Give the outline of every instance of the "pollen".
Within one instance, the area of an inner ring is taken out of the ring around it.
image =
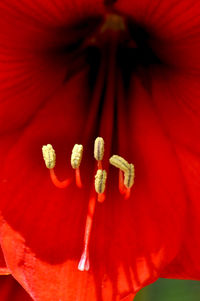
[[[80,166],[83,154],[83,145],[79,144],[75,144],[72,150],[71,159],[71,165],[73,169],[76,169],[80,167],[78,166]]]
[[[113,155],[109,160],[110,164],[121,170],[125,173],[128,173],[129,172],[130,164],[122,157],[117,155]]]
[[[103,194],[105,190],[107,175],[106,171],[104,170],[98,169],[96,174],[95,177],[95,189],[98,194]]]
[[[135,173],[135,169],[133,164],[131,164],[130,163],[128,172],[125,172],[124,175],[124,184],[126,188],[130,188],[132,187],[134,183]]]
[[[101,161],[103,159],[104,153],[104,139],[102,137],[98,137],[95,139],[94,148],[94,157],[97,161]]]
[[[52,146],[51,144],[47,144],[42,147],[43,159],[44,157],[45,164],[48,169],[53,169],[55,166],[56,160],[56,156],[55,151]]]

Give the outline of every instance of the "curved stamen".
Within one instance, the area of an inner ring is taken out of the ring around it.
[[[109,160],[110,164],[118,168],[119,168],[119,189],[120,193],[125,195],[125,199],[127,199],[130,197],[131,187],[133,186],[134,182],[135,173],[134,166],[133,164],[129,164],[125,159],[120,156],[116,155],[113,155]]]
[[[117,155],[113,155],[109,160],[110,164],[121,170],[125,173],[129,171],[129,163],[122,157]]]
[[[56,155],[55,151],[50,143],[46,145],[45,144],[42,148],[43,157],[45,162],[46,167],[49,169],[50,173],[50,177],[52,181],[53,184],[58,188],[66,188],[71,183],[71,179],[67,179],[63,181],[59,181],[55,173],[54,169],[56,162]]]

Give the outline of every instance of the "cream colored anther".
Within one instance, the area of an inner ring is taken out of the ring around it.
[[[109,160],[110,164],[121,170],[125,173],[127,173],[129,170],[129,164],[125,159],[120,156],[116,155],[113,155]]]
[[[71,165],[73,169],[79,168],[82,158],[83,152],[83,145],[75,144],[72,150],[71,159]]]
[[[105,190],[107,175],[106,171],[104,170],[99,169],[98,171],[97,169],[97,172],[95,176],[95,188],[96,192],[100,194],[104,192]]]
[[[47,144],[42,147],[43,159],[44,157],[45,164],[48,169],[51,169],[55,167],[56,160],[56,156],[55,151],[52,146],[51,144]]]
[[[104,153],[104,141],[102,137],[98,137],[95,139],[94,148],[94,157],[97,161],[101,161],[103,159]]]
[[[125,172],[124,175],[124,184],[127,188],[131,188],[132,187],[134,183],[135,173],[135,169],[133,164],[129,164],[129,168],[128,172]]]

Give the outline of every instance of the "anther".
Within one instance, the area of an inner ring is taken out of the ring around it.
[[[45,164],[48,169],[51,169],[55,167],[56,160],[56,156],[55,151],[52,146],[51,144],[47,144],[42,147],[43,159],[44,157]]]
[[[73,169],[75,169],[79,168],[79,167],[81,163],[83,152],[83,146],[78,144],[75,144],[72,150],[71,161],[71,165]]]
[[[131,191],[131,187],[132,187],[134,183],[135,173],[135,169],[133,164],[130,164],[129,171],[124,174],[124,183],[125,189],[126,187],[124,194],[125,192],[125,199],[128,199],[130,196]]]
[[[46,167],[48,168],[50,173],[50,177],[52,181],[53,184],[58,188],[66,188],[71,182],[70,178],[63,181],[59,181],[55,173],[54,169],[56,162],[56,156],[55,151],[50,143],[46,145],[45,144],[42,148],[43,157],[45,162]]]
[[[124,177],[124,184],[126,187],[127,188],[131,188],[133,186],[134,182],[135,172],[134,166],[135,165],[131,164],[130,163],[128,172],[125,172]]]
[[[107,174],[105,170],[98,169],[96,174],[95,177],[95,191],[97,192],[98,196],[98,200],[99,202],[103,202],[105,199],[104,191],[105,191],[106,184]]]
[[[120,156],[117,155],[113,155],[109,160],[110,164],[121,170],[125,173],[129,171],[129,164],[125,159]]]
[[[79,144],[75,144],[72,150],[71,159],[71,165],[74,170],[75,168],[75,172],[76,184],[80,189],[82,186],[82,185],[80,173],[80,169],[79,169],[81,162],[83,154],[83,145]]]
[[[113,155],[109,160],[110,164],[118,168],[119,168],[119,189],[120,193],[125,195],[125,199],[127,199],[130,197],[131,187],[132,187],[134,183],[135,173],[134,165],[133,164],[129,164],[125,159],[117,155]]]
[[[101,162],[103,158],[104,154],[104,141],[102,137],[98,137],[95,139],[94,148],[94,157],[98,162],[98,169],[102,169],[102,162]]]

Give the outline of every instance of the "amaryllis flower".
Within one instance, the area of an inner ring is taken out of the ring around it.
[[[0,185],[0,236],[2,248],[8,269],[34,299],[39,301],[96,300],[132,300],[136,292],[144,286],[156,280],[159,276],[195,279],[200,279],[199,201],[200,135],[200,0],[120,0],[116,1],[90,0],[0,0],[0,158],[1,162]],[[93,155],[95,137],[101,137],[105,147],[103,157],[103,143],[96,147],[96,160]],[[108,163],[111,155],[117,155],[118,163],[113,165]],[[79,145],[74,151],[71,165],[70,161],[72,150],[75,144]],[[96,190],[94,183],[98,167]],[[42,146],[46,163],[47,169],[42,156]]]

